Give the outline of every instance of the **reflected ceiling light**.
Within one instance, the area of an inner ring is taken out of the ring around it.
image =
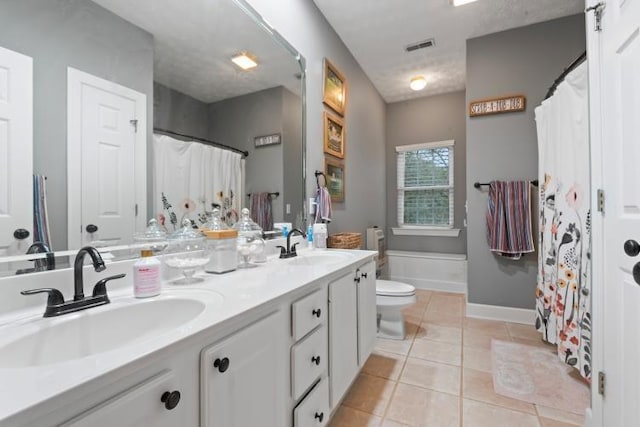
[[[253,57],[246,53],[242,53],[232,58],[231,57],[232,62],[242,69],[247,70],[255,67],[258,65],[256,61]]]
[[[459,6],[460,6],[477,1],[478,0],[450,0],[452,5],[456,7]]]
[[[415,76],[417,77],[413,77],[410,81],[410,88],[415,91],[419,91],[425,88],[427,84],[427,83],[426,79],[422,76]]]

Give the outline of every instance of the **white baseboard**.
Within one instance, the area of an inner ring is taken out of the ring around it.
[[[501,321],[531,325],[535,325],[535,310],[531,309],[525,309],[490,305],[470,303],[467,303],[466,316],[476,318]]]
[[[426,279],[422,279],[398,276],[391,276],[389,280],[412,284],[416,289],[437,291],[466,294],[467,288],[466,283],[449,281]]]

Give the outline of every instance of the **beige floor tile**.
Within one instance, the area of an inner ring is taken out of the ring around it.
[[[416,339],[409,353],[409,356],[452,365],[460,366],[461,362],[461,346],[456,344],[452,344],[422,339]]]
[[[535,405],[539,416],[544,418],[562,422],[572,425],[578,425],[582,426],[584,423],[584,416],[571,413],[560,410],[539,405]]]
[[[380,417],[344,406],[341,406],[336,413],[328,425],[328,427],[379,427],[382,421]]]
[[[381,427],[411,427],[410,425],[402,423],[397,422],[392,420],[386,419],[385,418],[380,426]]]
[[[506,324],[510,337],[515,338],[519,338],[533,340],[541,340],[542,334],[536,330],[533,325],[527,325],[507,322]]]
[[[539,418],[542,427],[575,427],[578,425],[555,420],[542,417]]]
[[[425,305],[427,305],[430,299],[434,293],[432,291],[426,290],[416,289],[416,298],[418,302],[418,303],[422,303]]]
[[[460,345],[462,340],[462,329],[449,327],[426,322],[423,322],[417,330],[416,338],[421,339],[428,339],[434,341],[443,342]]]
[[[512,410],[467,399],[463,399],[463,427],[540,427],[540,424],[536,416]]]
[[[489,350],[491,349],[491,340],[494,339],[491,335],[485,335],[476,333],[472,331],[467,330],[463,330],[463,347],[471,347]],[[501,338],[497,338],[495,339],[508,340],[503,337]]]
[[[492,364],[491,351],[483,348],[467,347],[463,347],[463,359],[462,366],[465,368],[492,373]]]
[[[395,382],[381,378],[364,374],[360,374],[348,392],[342,404],[348,407],[379,416],[383,416],[386,408],[392,395],[395,384]]]
[[[460,315],[438,312],[426,311],[422,319],[423,323],[429,323],[447,327],[462,328],[462,320],[464,318]]]
[[[456,295],[455,296],[448,294],[434,294],[430,300],[426,311],[446,313],[462,316],[464,312],[465,303],[463,297]]]
[[[401,383],[398,384],[386,415],[387,419],[409,425],[413,427],[459,427],[459,398],[451,395],[421,388]]]
[[[403,383],[425,388],[454,395],[459,395],[460,391],[461,373],[459,367],[413,358],[408,358],[399,381]]]
[[[417,317],[421,318],[423,315],[426,309],[426,305],[422,305],[414,304],[412,305],[407,307],[402,310],[404,316],[413,317]]]
[[[525,412],[532,414],[536,414],[533,404],[526,402],[506,397],[498,394],[494,392],[492,373],[483,372],[465,368],[463,371],[463,397],[500,406],[518,411]]]
[[[471,332],[492,336],[497,338],[502,337],[508,340],[510,338],[506,324],[506,322],[503,322],[488,320],[464,317],[463,328]]]
[[[397,354],[380,351],[374,351],[370,356],[363,367],[362,372],[369,375],[376,376],[392,380],[396,380],[399,378],[405,363],[406,356]]]
[[[381,351],[393,353],[403,355],[407,355],[411,349],[412,343],[412,339],[397,340],[378,338],[376,342],[375,349],[377,351]]]
[[[417,318],[415,319],[405,319],[405,340],[410,341],[412,341],[416,334],[419,328],[420,323]]]

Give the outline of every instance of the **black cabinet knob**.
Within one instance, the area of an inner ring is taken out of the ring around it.
[[[313,356],[311,359],[313,364],[314,362],[316,365],[320,365],[320,356]]]
[[[639,262],[635,264],[632,270],[632,274],[635,282],[639,285],[640,285],[640,262]]]
[[[14,238],[18,240],[23,240],[29,237],[30,233],[28,230],[20,228],[21,229],[16,229],[13,234]]]
[[[223,373],[226,372],[229,367],[230,363],[229,358],[225,357],[221,359],[219,358],[214,361],[213,366],[219,370],[219,372]]]
[[[97,226],[93,224],[90,224],[86,226],[86,231],[89,233],[93,233],[99,230]]]
[[[322,422],[324,417],[324,413],[322,412],[318,413],[317,411],[314,418],[319,420],[318,421],[318,422]]]
[[[624,246],[624,251],[628,256],[633,257],[637,256],[640,252],[640,244],[635,240],[630,239],[630,240],[625,241]]]
[[[320,318],[321,314],[321,310],[319,307],[318,309],[314,309],[312,312],[312,315],[317,316],[315,317]]]
[[[360,279],[361,281],[360,277],[356,276],[358,277],[354,277],[354,282],[359,283],[360,283]]]
[[[171,392],[167,391],[162,394],[161,398],[161,402],[163,402],[167,410],[171,410],[175,408],[179,403],[181,396],[180,392],[176,390]]]

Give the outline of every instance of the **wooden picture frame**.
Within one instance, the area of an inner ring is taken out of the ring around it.
[[[324,58],[323,89],[323,102],[341,116],[344,116],[346,108],[347,94],[347,83],[344,76],[328,59]]]
[[[332,114],[325,111],[323,114],[323,130],[324,152],[333,156],[343,159],[345,158],[345,132],[344,121],[338,116]]]
[[[526,107],[526,99],[524,95],[511,95],[494,98],[488,98],[469,102],[469,116],[472,117],[502,113],[524,111]]]
[[[332,202],[343,202],[345,198],[345,167],[344,162],[333,159],[329,157],[325,156],[324,163],[324,171],[326,179],[326,186],[329,192]]]

